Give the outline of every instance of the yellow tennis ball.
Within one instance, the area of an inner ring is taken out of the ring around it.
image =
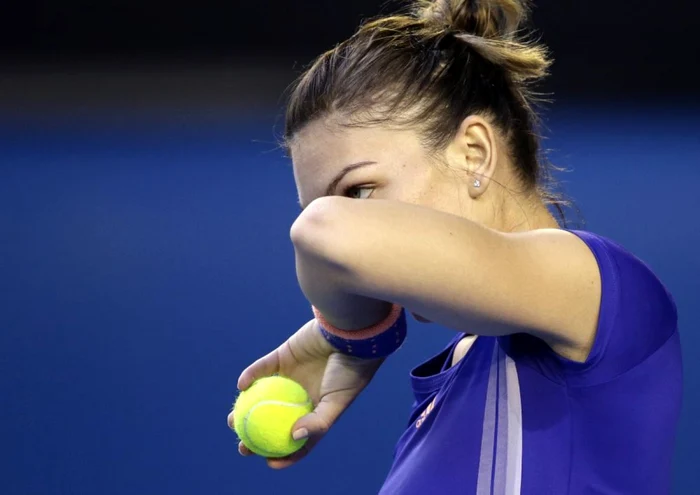
[[[306,443],[306,439],[295,441],[292,437],[292,427],[298,419],[312,411],[313,405],[305,389],[298,383],[291,379],[279,376],[272,376],[256,380],[248,389],[240,393],[234,405],[234,430],[243,443],[254,453],[269,458],[284,457],[298,450]]]

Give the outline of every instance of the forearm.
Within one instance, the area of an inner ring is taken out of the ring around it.
[[[301,245],[295,243],[296,268],[299,284],[308,301],[319,310],[332,325],[345,330],[358,330],[371,326],[384,319],[390,311],[391,303],[370,298],[348,292],[343,283],[343,268],[332,264],[306,249]]]
[[[320,311],[332,326],[347,330],[358,330],[371,326],[384,319],[390,311],[391,303],[352,293],[348,288],[350,284],[346,281],[350,275],[346,267],[342,266],[338,261],[327,255],[319,244],[321,240],[315,237],[315,226],[303,220],[295,222],[292,228],[291,235],[295,250],[296,270],[299,284],[308,301]]]

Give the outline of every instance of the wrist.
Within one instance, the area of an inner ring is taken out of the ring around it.
[[[405,311],[401,306],[393,304],[389,313],[383,320],[375,324],[359,330],[348,331],[335,327],[327,321],[317,308],[312,307],[319,328],[325,339],[334,347],[345,354],[363,358],[383,358],[396,351],[404,342],[407,331],[407,325]]]

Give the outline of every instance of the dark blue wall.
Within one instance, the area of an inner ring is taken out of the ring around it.
[[[235,394],[236,377],[247,364],[275,346],[310,317],[309,307],[297,286],[288,229],[298,212],[291,169],[274,145],[271,120],[231,119],[196,123],[68,121],[12,121],[0,126],[0,492],[4,495],[65,494],[223,494],[227,493],[360,494],[377,492],[390,464],[393,445],[402,429],[411,399],[407,376],[409,368],[443,346],[452,333],[444,328],[414,325],[403,351],[390,359],[367,390],[311,456],[293,468],[279,472],[269,470],[261,459],[238,457],[235,438],[224,422]],[[695,357],[700,349],[699,258],[700,127],[692,110],[617,111],[572,107],[555,113],[549,121],[553,161],[574,170],[563,176],[590,229],[616,239],[649,263],[673,292],[678,303],[685,356],[685,403],[675,463],[676,494],[697,494],[699,471],[700,364]]]

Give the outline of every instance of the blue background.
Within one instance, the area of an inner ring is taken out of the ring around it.
[[[65,494],[232,494],[236,493],[339,494],[376,493],[390,465],[393,446],[405,424],[411,400],[408,369],[440,349],[453,334],[443,327],[412,324],[405,348],[386,363],[373,382],[309,458],[285,471],[271,471],[260,458],[240,458],[225,419],[235,395],[235,382],[243,367],[273,348],[310,318],[310,310],[296,283],[289,229],[298,212],[291,167],[275,144],[273,119],[236,116],[191,121],[185,118],[147,120],[134,118],[17,119],[0,123],[0,492],[4,495]],[[589,229],[615,239],[650,264],[677,299],[685,358],[685,400],[675,459],[675,494],[695,494],[700,483],[699,427],[694,420],[700,412],[700,364],[695,357],[700,349],[700,262],[695,252],[699,242],[700,126],[695,109],[648,109],[570,106],[549,115],[547,146],[555,163],[573,170],[561,175],[567,192],[577,203]]]

